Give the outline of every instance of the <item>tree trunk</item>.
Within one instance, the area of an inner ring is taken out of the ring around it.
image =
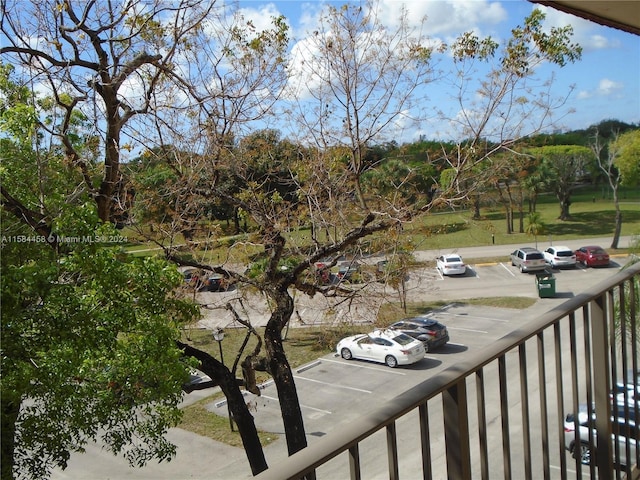
[[[277,390],[284,427],[289,456],[307,447],[303,418],[292,371],[284,351],[281,333],[293,314],[293,300],[286,290],[277,289],[270,292],[276,306],[266,327],[264,337],[269,364],[269,368]]]
[[[120,179],[120,142],[121,120],[118,110],[119,102],[117,98],[117,93],[111,86],[107,86],[102,91],[101,96],[105,104],[107,123],[106,127],[105,150],[104,171],[98,194],[96,199],[98,214],[99,218],[104,222],[110,222],[111,220],[114,201],[113,196],[116,186]]]
[[[20,408],[19,398],[11,392],[3,392],[1,403],[1,409],[2,409],[0,430],[1,440],[0,469],[0,478],[3,480],[12,480],[14,477],[13,473],[15,444],[15,427]]]
[[[611,245],[611,249],[617,249],[621,232],[622,222],[622,213],[620,209],[618,196],[617,185],[613,190],[613,197],[615,209],[615,226],[614,233]]]
[[[524,233],[524,200],[522,196],[521,195],[518,202],[519,224],[519,233]]]
[[[570,218],[570,205],[571,203],[569,197],[563,197],[560,201],[560,214],[559,219],[562,220],[569,220]]]
[[[253,417],[249,411],[244,398],[236,380],[230,371],[213,357],[207,353],[183,343],[177,342],[179,348],[183,350],[185,355],[193,357],[200,361],[202,371],[213,379],[217,381],[226,397],[231,414],[240,434],[246,455],[253,475],[260,473],[268,468]]]
[[[513,214],[511,209],[510,206],[506,206],[506,224],[507,234],[509,234],[513,233]]]
[[[475,220],[479,220],[481,216],[480,213],[480,195],[478,194],[474,196],[473,204],[474,208],[473,219]]]
[[[239,216],[238,209],[236,206],[233,210],[234,230],[234,234],[236,234],[237,235],[241,233],[240,224],[240,220]]]

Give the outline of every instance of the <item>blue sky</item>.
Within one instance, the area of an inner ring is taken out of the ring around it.
[[[389,13],[390,19],[403,3],[409,9],[411,19],[427,16],[426,29],[429,37],[447,42],[464,32],[472,30],[481,35],[490,35],[497,39],[507,38],[512,28],[522,24],[524,18],[535,8],[539,8],[547,14],[545,27],[571,25],[574,29],[574,40],[583,47],[583,56],[579,62],[555,69],[554,91],[562,95],[575,86],[567,104],[574,112],[563,118],[558,127],[564,130],[582,129],[606,119],[616,119],[631,123],[640,124],[640,37],[594,23],[522,0],[515,0],[499,2],[480,0],[454,0],[424,1],[380,0],[380,8]],[[313,32],[319,10],[328,3],[337,6],[347,2],[334,2],[283,0],[269,2],[258,0],[240,0],[239,6],[244,16],[253,20],[256,26],[265,25],[270,17],[282,14],[288,19],[293,42],[303,41],[308,32]]]

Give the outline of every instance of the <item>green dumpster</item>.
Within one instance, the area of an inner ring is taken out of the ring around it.
[[[544,272],[546,273],[536,273],[536,284],[538,292],[540,298],[550,298],[555,296],[556,291],[556,287],[555,278],[552,273]]]

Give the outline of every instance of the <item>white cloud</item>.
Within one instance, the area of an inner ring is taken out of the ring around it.
[[[397,22],[397,16],[403,3],[408,11],[410,21],[414,22],[414,26],[418,27],[425,16],[427,33],[431,36],[448,35],[457,35],[465,31],[473,30],[477,31],[481,26],[486,25],[494,26],[507,19],[507,13],[500,3],[483,0],[472,0],[466,1],[458,0],[436,1],[410,0],[402,2],[397,0],[380,0],[379,9],[380,16],[384,19],[385,23],[392,25]]]
[[[583,100],[591,98],[598,96],[603,97],[616,96],[618,92],[621,92],[625,86],[620,82],[616,82],[606,78],[604,78],[599,81],[597,88],[593,90],[584,90],[579,92],[577,97],[579,100]]]
[[[577,99],[582,100],[587,99],[593,97],[593,93],[589,91],[585,90],[581,91],[580,91],[577,96]]]
[[[610,80],[605,78],[605,79],[600,80],[597,91],[598,94],[606,96],[614,94],[619,91],[623,89],[623,85],[621,83]]]

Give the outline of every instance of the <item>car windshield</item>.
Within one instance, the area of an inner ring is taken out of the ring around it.
[[[560,251],[557,251],[556,254],[559,257],[568,257],[573,255],[573,252],[569,250],[564,250]]]
[[[405,334],[400,334],[392,338],[397,343],[403,346],[413,342],[414,340],[413,338]]]
[[[543,259],[543,257],[541,253],[528,253],[527,256],[527,260],[530,260]]]
[[[598,255],[602,255],[607,253],[602,249],[593,249],[592,251],[591,249],[591,254]]]
[[[461,262],[461,258],[459,257],[447,257],[449,258],[445,258],[446,262],[452,263],[457,262]]]

